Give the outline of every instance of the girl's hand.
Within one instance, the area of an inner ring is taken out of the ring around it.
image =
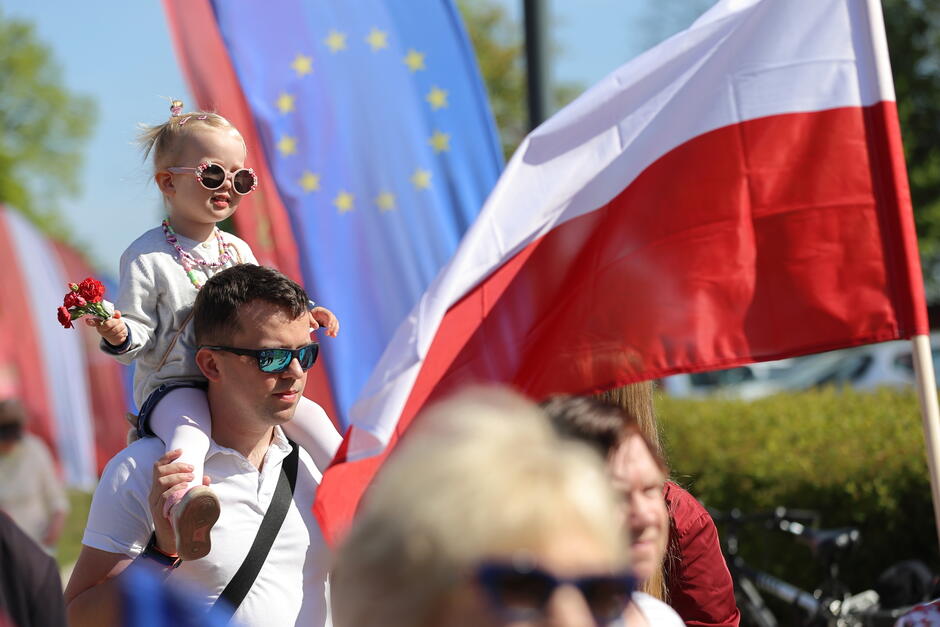
[[[157,547],[166,554],[176,554],[176,542],[171,523],[164,513],[169,502],[176,500],[174,493],[185,489],[185,485],[193,480],[192,465],[175,461],[183,453],[179,448],[166,453],[153,464],[152,479],[152,484],[148,499],[157,538]],[[205,474],[202,479],[203,485],[209,485],[211,481]]]
[[[335,315],[329,310],[323,307],[318,306],[311,310],[312,321],[311,326],[314,330],[321,327],[325,329],[327,334],[331,337],[337,337],[339,329],[339,322]]]
[[[113,346],[120,346],[127,338],[128,334],[126,325],[121,318],[121,312],[116,309],[111,319],[105,320],[93,317],[86,317],[85,320],[86,325],[94,327],[104,340]]]

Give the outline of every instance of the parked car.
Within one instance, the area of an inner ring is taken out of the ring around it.
[[[725,393],[736,398],[753,399],[791,390],[803,390],[815,387],[832,386],[850,386],[856,389],[866,390],[884,386],[895,387],[908,387],[913,385],[915,378],[911,342],[905,340],[866,345],[803,357],[794,360],[789,370],[773,380],[748,381],[726,388]],[[932,355],[935,373],[940,365],[940,334],[931,334]]]
[[[752,382],[772,381],[784,375],[797,361],[791,358],[773,361],[752,363],[732,368],[689,374],[680,374],[667,377],[661,380],[661,385],[664,391],[671,396],[683,398],[696,398],[723,394],[725,390]]]

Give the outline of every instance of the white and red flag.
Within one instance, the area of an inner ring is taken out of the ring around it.
[[[352,414],[352,427],[322,486],[315,507],[327,534],[335,538],[350,518],[361,494],[388,451],[424,404],[467,382],[506,382],[535,398],[554,393],[583,393],[675,373],[705,370],[923,334],[928,331],[921,273],[879,0],[723,0],[689,28],[620,68],[533,132],[519,148],[457,252],[398,331]]]

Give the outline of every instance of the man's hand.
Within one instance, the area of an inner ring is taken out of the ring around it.
[[[316,307],[310,311],[311,317],[311,327],[314,331],[322,326],[326,331],[327,335],[334,337],[338,336],[339,326],[339,322],[335,315],[329,310],[323,307]]]
[[[121,312],[116,309],[111,319],[105,320],[91,316],[85,317],[85,325],[94,327],[104,340],[109,344],[113,346],[120,346],[127,338],[128,334],[126,325],[121,318]]]
[[[174,461],[183,453],[179,448],[165,454],[153,464],[153,482],[149,497],[149,503],[156,534],[156,546],[163,552],[169,555],[177,554],[175,536],[169,520],[164,513],[168,508],[168,504],[173,494],[180,490],[185,489],[185,485],[194,479],[192,465]],[[203,485],[209,485],[211,479],[207,476],[203,476]]]

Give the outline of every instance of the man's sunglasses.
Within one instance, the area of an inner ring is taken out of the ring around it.
[[[476,571],[477,580],[485,592],[491,604],[504,621],[529,621],[541,618],[551,597],[559,586],[571,585],[579,590],[598,625],[605,625],[619,618],[630,601],[636,581],[630,573],[585,576],[576,578],[559,578],[539,568],[491,562],[482,564]]]
[[[229,174],[218,164],[203,162],[194,168],[188,167],[167,167],[168,172],[176,174],[194,171],[196,180],[207,190],[217,190],[221,187],[230,175],[233,181],[233,188],[236,194],[245,195],[256,189],[258,185],[258,179],[251,168],[243,168]]]
[[[278,348],[258,349],[249,349],[221,346],[204,345],[199,347],[211,350],[223,351],[239,355],[254,357],[257,361],[258,369],[265,373],[281,373],[287,370],[295,357],[304,372],[313,366],[316,361],[319,350],[319,344],[314,342],[297,349]]]

